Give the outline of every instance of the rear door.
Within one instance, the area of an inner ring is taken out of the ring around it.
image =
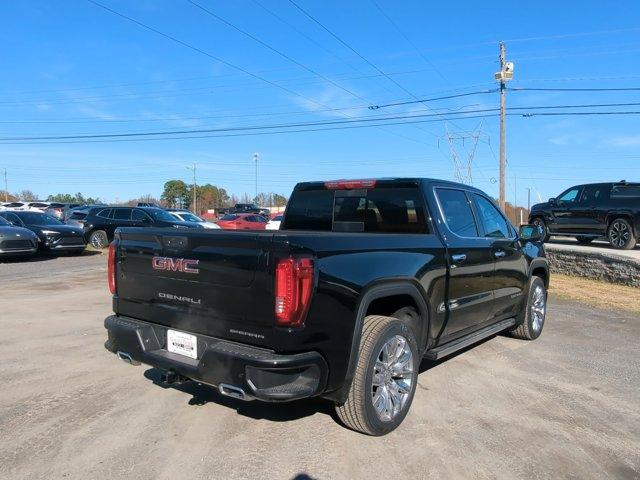
[[[573,210],[573,216],[575,224],[575,233],[601,234],[605,234],[607,226],[606,219],[606,205],[608,205],[612,184],[592,184],[584,187],[580,197]]]
[[[493,316],[494,260],[492,248],[493,240],[482,235],[475,218],[469,194],[465,190],[449,187],[436,187],[435,193],[444,222],[443,235],[449,253],[450,269],[448,289],[448,301],[439,308],[449,311],[441,342],[454,339],[476,329],[490,321]]]

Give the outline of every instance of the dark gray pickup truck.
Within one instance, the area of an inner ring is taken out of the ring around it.
[[[104,320],[108,335],[106,348],[131,364],[144,363],[160,369],[166,382],[196,381],[216,387],[221,394],[241,399],[280,402],[318,396],[335,402],[337,413],[346,426],[371,435],[382,435],[396,428],[405,417],[413,400],[421,359],[440,359],[499,332],[506,332],[517,338],[532,340],[539,336],[544,325],[549,271],[537,226],[513,227],[486,194],[470,186],[430,179],[405,178],[301,183],[293,190],[280,231],[243,231],[119,228],[109,251],[109,280],[115,314]]]

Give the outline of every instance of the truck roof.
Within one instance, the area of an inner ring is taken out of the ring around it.
[[[311,190],[335,188],[346,189],[383,187],[406,187],[435,184],[463,188],[481,192],[481,190],[469,185],[451,181],[424,177],[384,177],[380,178],[358,179],[344,179],[324,181],[318,181],[300,182],[294,188],[294,190]]]

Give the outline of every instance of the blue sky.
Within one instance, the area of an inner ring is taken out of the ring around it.
[[[494,89],[493,75],[498,69],[498,40],[506,40],[508,59],[515,62],[515,78],[510,87],[549,88],[640,87],[640,3],[633,1],[510,2],[499,5],[482,2],[295,1],[367,60],[368,64],[285,0],[196,1],[206,8],[287,56],[288,60],[202,11],[186,0],[155,1],[97,0],[102,4],[207,53],[199,53],[83,0],[56,2],[30,0],[23,2],[2,2],[0,38],[0,137],[50,136],[218,128],[343,119],[375,114],[413,114],[497,108],[497,92],[371,111],[366,106]],[[260,152],[258,190],[288,194],[298,180],[387,176],[429,176],[453,180],[453,165],[446,134],[482,129],[473,165],[474,184],[497,197],[498,117],[438,122],[270,135],[92,143],[0,144],[0,168],[7,168],[10,192],[31,189],[43,198],[52,193],[79,192],[109,201],[124,200],[146,194],[160,195],[164,181],[177,177],[190,182],[189,164],[197,163],[198,183],[211,182],[239,195],[254,192],[253,152]],[[526,187],[532,188],[532,200],[553,196],[574,183],[640,178],[640,116],[508,117],[508,200],[527,205]],[[508,107],[640,102],[640,92],[555,92],[525,91],[508,93]],[[459,156],[466,157],[470,142],[455,141]],[[583,109],[589,111],[640,110],[640,107]],[[255,77],[214,60],[212,55],[241,68]]]

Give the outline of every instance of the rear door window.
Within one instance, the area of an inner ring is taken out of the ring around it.
[[[600,201],[604,200],[608,197],[610,186],[602,185],[588,185],[584,187],[579,203],[589,205],[594,205]]]
[[[125,221],[131,220],[131,209],[121,208],[116,208],[115,210],[114,208],[113,219],[116,220],[127,220]]]
[[[436,193],[445,218],[445,221],[450,230],[461,237],[478,237],[479,235],[471,206],[465,192],[461,190],[446,188],[437,188]]]
[[[96,215],[97,216],[103,218],[109,219],[111,216],[112,209],[108,208],[107,209],[103,209],[99,211]]]
[[[617,185],[612,188],[611,194],[611,198],[617,198],[640,197],[640,185]]]

